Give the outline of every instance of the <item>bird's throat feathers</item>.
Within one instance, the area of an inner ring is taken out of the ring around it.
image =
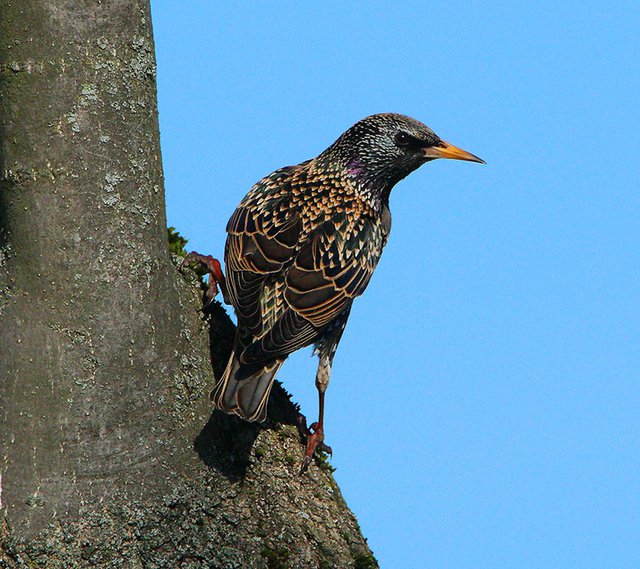
[[[345,160],[336,160],[334,156],[322,165],[322,169],[331,168],[337,177],[344,179],[348,186],[368,202],[377,211],[381,211],[382,207],[388,203],[390,193],[394,186],[411,172],[404,168],[392,168],[388,165],[372,164],[370,160],[364,160],[358,156],[352,156]]]
[[[360,122],[351,128],[314,160],[319,170],[332,171],[337,176],[349,181],[360,194],[364,194],[367,200],[380,205],[387,202],[391,191],[396,184],[424,163],[422,159],[417,159],[412,155],[402,155],[393,144],[391,137],[383,134],[377,124],[364,124]]]

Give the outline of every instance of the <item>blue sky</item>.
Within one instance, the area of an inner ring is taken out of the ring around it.
[[[640,11],[636,2],[330,2],[257,2],[235,3],[153,0],[161,127],[169,222],[189,238],[192,249],[222,256],[227,218],[253,183],[276,168],[316,156],[355,121],[375,112],[401,112],[427,123],[441,137],[487,160],[487,166],[443,160],[425,166],[395,187],[391,197],[393,225],[390,241],[366,294],[356,302],[336,359],[327,398],[326,431],[341,488],[383,568],[636,568],[640,566],[640,160]],[[293,356],[278,375],[312,421],[316,417],[315,361],[307,350]]]

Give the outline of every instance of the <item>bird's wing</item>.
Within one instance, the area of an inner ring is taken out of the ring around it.
[[[386,236],[380,223],[370,218],[349,219],[343,214],[337,214],[321,225],[300,249],[287,273],[284,294],[288,306],[270,329],[252,343],[242,354],[241,361],[248,363],[255,363],[285,356],[316,341],[320,332],[349,306],[353,299],[363,293],[378,262]]]
[[[378,221],[366,216],[350,219],[339,213],[323,224],[317,234],[302,247],[287,275],[285,296],[291,309],[318,328],[322,328],[330,322],[356,297],[362,294],[367,286],[380,257],[385,239],[382,226]]]
[[[228,299],[235,308],[239,321],[255,336],[261,335],[263,327],[263,320],[261,296],[264,283],[282,270],[284,266],[292,261],[293,254],[298,242],[302,224],[298,213],[290,207],[291,175],[304,164],[281,169],[264,178],[253,187],[234,212],[226,227],[228,235],[225,250],[225,261],[227,277],[227,291]]]

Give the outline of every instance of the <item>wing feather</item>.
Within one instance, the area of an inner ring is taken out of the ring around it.
[[[263,300],[263,290],[266,283],[271,281],[292,259],[301,232],[301,222],[298,212],[291,208],[291,177],[302,165],[295,167],[289,167],[276,171],[259,182],[253,187],[234,212],[227,225],[228,235],[225,250],[225,261],[227,276],[227,291],[229,299],[235,308],[239,320],[255,336],[261,335],[264,327]]]
[[[383,239],[382,228],[374,219],[363,217],[349,224],[345,218],[337,216],[324,223],[314,238],[302,247],[287,275],[285,296],[291,308],[318,328],[322,328],[330,322],[356,297],[363,293],[369,282],[381,254]]]

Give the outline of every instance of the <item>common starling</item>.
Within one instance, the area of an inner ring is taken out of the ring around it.
[[[313,344],[320,361],[315,381],[319,396],[319,420],[311,426],[302,471],[307,469],[317,445],[325,449],[323,428],[324,394],[329,382],[332,362],[355,298],[364,292],[386,244],[391,226],[389,195],[395,184],[425,163],[438,158],[447,158],[484,163],[481,159],[444,141],[424,124],[401,114],[376,114],[357,122],[316,158],[277,170],[255,184],[236,209],[227,225],[228,235],[225,248],[226,284],[216,260],[193,253],[190,259],[207,263],[210,268],[212,287],[220,283],[226,302],[234,306],[239,321],[235,341],[225,372],[214,388],[212,398],[217,408],[250,421],[264,421],[270,392],[276,374],[288,355],[299,349]]]

